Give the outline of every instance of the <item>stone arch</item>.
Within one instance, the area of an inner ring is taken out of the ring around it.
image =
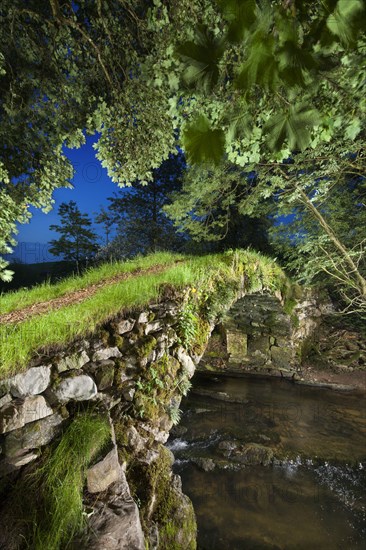
[[[295,324],[290,314],[286,312],[280,297],[272,294],[255,292],[239,296],[223,315],[222,320],[215,325],[199,366],[199,370],[222,370],[225,362],[231,371],[247,372],[254,371],[286,373],[293,374],[296,361],[296,348],[294,337]]]

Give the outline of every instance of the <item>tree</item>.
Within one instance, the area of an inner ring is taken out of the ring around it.
[[[172,223],[163,210],[164,205],[169,203],[171,193],[180,189],[182,175],[185,165],[182,155],[171,155],[158,169],[153,170],[153,181],[144,186],[137,182],[109,198],[110,204],[109,211],[114,220],[118,225],[116,237],[103,254],[111,254],[115,257],[130,257],[140,253],[144,254],[161,250],[176,250],[182,248],[185,240],[182,235],[178,235]]]
[[[366,222],[366,189],[361,177],[349,175],[342,178],[332,180],[332,200],[324,200],[321,183],[315,183],[311,193],[306,194],[300,190],[297,200],[293,202],[291,210],[284,202],[277,210],[276,216],[280,223],[274,225],[271,232],[274,245],[279,253],[284,257],[287,267],[304,283],[323,282],[332,284],[343,304],[342,314],[357,313],[366,319],[365,281],[366,277],[366,256],[365,252],[366,238],[365,232]],[[280,219],[286,214],[291,214],[291,218],[284,221]]]
[[[271,222],[263,215],[249,217],[241,212],[241,207],[243,200],[250,192],[251,188],[255,186],[256,179],[254,173],[247,173],[241,168],[228,162],[210,168],[194,165],[185,171],[182,188],[171,195],[171,204],[164,206],[164,210],[173,221],[176,227],[182,232],[188,233],[194,241],[201,243],[200,248],[218,251],[230,248],[242,248],[250,246],[259,251],[269,252],[268,231]]]
[[[236,204],[241,212],[251,216],[258,215],[267,209],[269,197],[273,197],[272,206],[287,214],[301,206],[302,215],[310,219],[300,241],[305,246],[318,237],[329,244],[317,258],[318,269],[328,273],[338,283],[341,296],[346,300],[347,308],[366,311],[366,280],[362,261],[365,226],[361,230],[360,240],[350,247],[346,243],[347,231],[335,230],[324,212],[332,202],[335,186],[351,173],[364,181],[365,167],[364,143],[365,133],[365,73],[360,61],[366,52],[365,36],[359,32],[365,21],[364,3],[360,1],[323,2],[315,7],[307,2],[265,2],[222,0],[222,16],[227,22],[226,33],[221,33],[212,26],[199,28],[194,36],[176,48],[183,65],[182,80],[186,82],[187,92],[178,102],[177,111],[184,112],[186,121],[182,125],[182,141],[190,162],[211,164],[217,171],[225,158],[249,171],[256,170],[256,187],[250,185]],[[210,196],[203,192],[199,202],[201,209],[208,211],[213,197],[221,194],[223,202],[230,203],[230,189],[217,177],[215,182],[209,182]],[[179,202],[171,206],[176,218],[184,215],[182,195]],[[197,190],[192,186],[183,199],[189,204],[197,198]],[[360,202],[358,208],[364,211],[366,203]],[[202,218],[192,222],[202,225]],[[299,272],[310,267],[305,263]]]
[[[60,3],[56,0],[32,0],[26,3],[22,0],[3,0],[0,9],[0,198],[1,203],[0,224],[0,253],[9,252],[16,232],[16,222],[24,223],[30,219],[29,205],[49,211],[53,203],[52,192],[59,187],[70,187],[73,170],[63,152],[63,146],[78,147],[84,142],[84,129],[92,133],[105,126],[124,139],[131,133],[137,119],[137,110],[143,105],[145,126],[141,116],[139,126],[142,131],[140,143],[145,143],[145,150],[155,149],[155,154],[137,154],[132,145],[125,150],[137,166],[141,165],[151,167],[150,161],[157,166],[166,152],[166,141],[173,141],[166,131],[169,118],[165,109],[157,109],[161,94],[154,92],[146,81],[136,85],[142,58],[149,52],[154,53],[154,33],[147,23],[150,17],[149,2],[136,0],[129,2],[87,2],[83,0]],[[152,148],[152,141],[146,140],[149,128],[155,123],[162,135]],[[11,273],[5,273],[6,262],[0,259],[0,276],[9,277]],[[121,148],[114,136],[116,151]],[[108,153],[105,149],[104,161],[108,160]],[[150,108],[150,119],[148,115],[146,105]],[[103,130],[102,142],[106,140]]]
[[[95,222],[102,225],[105,233],[105,244],[108,248],[109,241],[109,238],[111,231],[112,228],[115,223],[115,216],[110,212],[106,211],[104,207],[102,207],[99,212],[96,216],[95,218]]]
[[[56,0],[42,1],[3,0],[1,10],[0,44],[2,77],[0,81],[1,199],[4,207],[0,224],[3,250],[9,244],[16,220],[24,222],[29,216],[27,204],[48,209],[52,203],[52,191],[59,186],[68,185],[73,172],[62,153],[62,144],[78,146],[83,142],[83,130],[101,132],[97,146],[98,156],[114,181],[120,185],[153,180],[153,172],[179,145],[186,151],[189,162],[219,163],[224,158],[250,171],[264,164],[279,164],[294,152],[310,153],[326,144],[335,144],[337,152],[357,153],[365,122],[364,68],[365,40],[361,31],[365,23],[364,1],[358,0],[326,0],[318,4],[307,0],[221,0],[216,3],[211,0],[153,0],[88,2],[84,0],[60,3]],[[328,159],[328,172],[336,172],[337,155],[332,151]],[[267,194],[266,182],[259,179],[257,196]],[[300,169],[307,170],[306,154]]]
[[[87,214],[81,213],[74,200],[67,203],[63,202],[58,209],[58,213],[61,218],[61,225],[50,225],[50,229],[61,234],[61,238],[50,241],[50,252],[56,256],[61,255],[67,260],[75,261],[78,272],[79,270],[79,262],[85,260],[96,252],[98,248],[96,244],[97,234],[90,229],[92,223]]]

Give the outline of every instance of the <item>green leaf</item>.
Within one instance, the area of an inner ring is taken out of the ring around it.
[[[364,17],[362,17],[364,10],[364,3],[360,0],[339,0],[336,8],[332,14],[327,18],[327,26],[332,33],[338,37],[346,45],[350,45],[356,41],[358,31],[364,22]]]
[[[248,113],[244,113],[232,118],[231,118],[229,126],[227,133],[227,139],[229,143],[234,140],[245,136],[249,134],[250,130],[251,122],[251,118]]]
[[[246,32],[256,20],[256,4],[255,0],[221,0],[219,3],[225,18],[228,22],[228,40],[233,43],[237,43],[242,41]]]
[[[273,88],[278,80],[278,64],[274,54],[274,49],[275,43],[273,37],[269,36],[266,37],[262,36],[261,40],[256,40],[251,44],[249,56],[245,63],[243,64],[239,73],[235,81],[235,86],[242,90],[246,90],[250,88],[255,84],[260,85],[265,89],[269,89]]]
[[[217,165],[220,161],[224,153],[225,137],[223,130],[219,129],[212,129],[209,121],[204,115],[200,115],[190,124],[185,127],[182,138],[183,146],[188,156],[189,161],[193,164],[207,162],[212,162]]]
[[[285,111],[272,116],[265,125],[265,131],[267,134],[267,143],[270,149],[274,151],[279,151],[287,140],[290,150],[298,149],[303,150],[310,144],[311,138],[311,130],[313,126],[319,122],[319,113],[314,109],[304,104],[300,104],[290,107]]]
[[[346,129],[345,134],[345,136],[349,139],[354,140],[360,132],[361,130],[361,124],[360,119],[356,118],[352,120],[352,121]]]
[[[183,81],[189,86],[196,86],[207,92],[211,90],[217,82],[219,77],[219,69],[218,64],[225,50],[223,38],[215,36],[203,26],[199,26],[196,32],[194,41],[187,41],[177,48],[176,52],[181,59],[185,64],[185,69],[183,75]]]
[[[291,86],[297,85],[303,87],[305,87],[304,72],[312,70],[316,67],[316,62],[314,57],[305,49],[300,47],[292,41],[286,41],[279,50],[277,56],[280,75],[281,79],[287,84]]]
[[[0,280],[2,280],[4,282],[8,282],[12,281],[13,275],[14,275],[14,271],[8,270],[7,269],[3,270],[0,267]]]

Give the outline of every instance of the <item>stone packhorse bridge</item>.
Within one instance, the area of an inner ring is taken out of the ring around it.
[[[28,526],[21,513],[18,522],[13,520],[13,493],[21,488],[36,502],[39,495],[27,485],[27,474],[47,467],[49,457],[73,421],[81,415],[90,413],[107,419],[110,426],[109,442],[94,455],[85,471],[86,487],[83,494],[84,504],[88,506],[88,523],[77,540],[79,548],[145,550],[146,539],[151,549],[196,548],[196,523],[191,503],[181,490],[179,477],[172,474],[171,466],[174,459],[164,446],[172,427],[179,419],[179,403],[189,389],[191,379],[204,353],[211,333],[218,326],[225,329],[226,350],[230,363],[237,369],[263,368],[293,373],[298,345],[316,325],[317,311],[315,301],[308,300],[290,314],[284,312],[282,295],[271,296],[267,293],[246,294],[240,284],[238,290],[216,308],[214,320],[209,321],[196,306],[197,289],[189,288],[161,299],[158,303],[122,313],[104,324],[92,336],[74,342],[67,347],[39,355],[30,362],[26,370],[0,383],[0,476],[2,480],[3,502],[1,511],[0,546],[9,549],[21,547],[22,537],[27,537]]]

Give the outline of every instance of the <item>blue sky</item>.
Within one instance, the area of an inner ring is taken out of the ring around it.
[[[65,149],[65,153],[72,163],[75,169],[75,174],[73,180],[74,189],[56,189],[53,195],[55,203],[52,211],[47,214],[35,208],[30,209],[33,215],[29,223],[18,226],[19,232],[15,237],[18,243],[36,243],[40,246],[59,236],[56,232],[49,230],[50,224],[59,224],[58,208],[61,203],[74,200],[82,212],[87,212],[92,219],[95,217],[95,212],[99,210],[101,206],[107,207],[109,203],[107,197],[112,196],[113,192],[118,191],[118,186],[111,181],[106,170],[95,156],[95,151],[92,146],[97,140],[98,136],[87,136],[85,145],[78,149]],[[103,232],[101,227],[95,224],[94,229],[102,238]],[[30,255],[33,246],[24,244],[22,249],[27,248]],[[47,261],[55,260],[56,258],[52,256]],[[19,245],[17,248],[19,253]]]

